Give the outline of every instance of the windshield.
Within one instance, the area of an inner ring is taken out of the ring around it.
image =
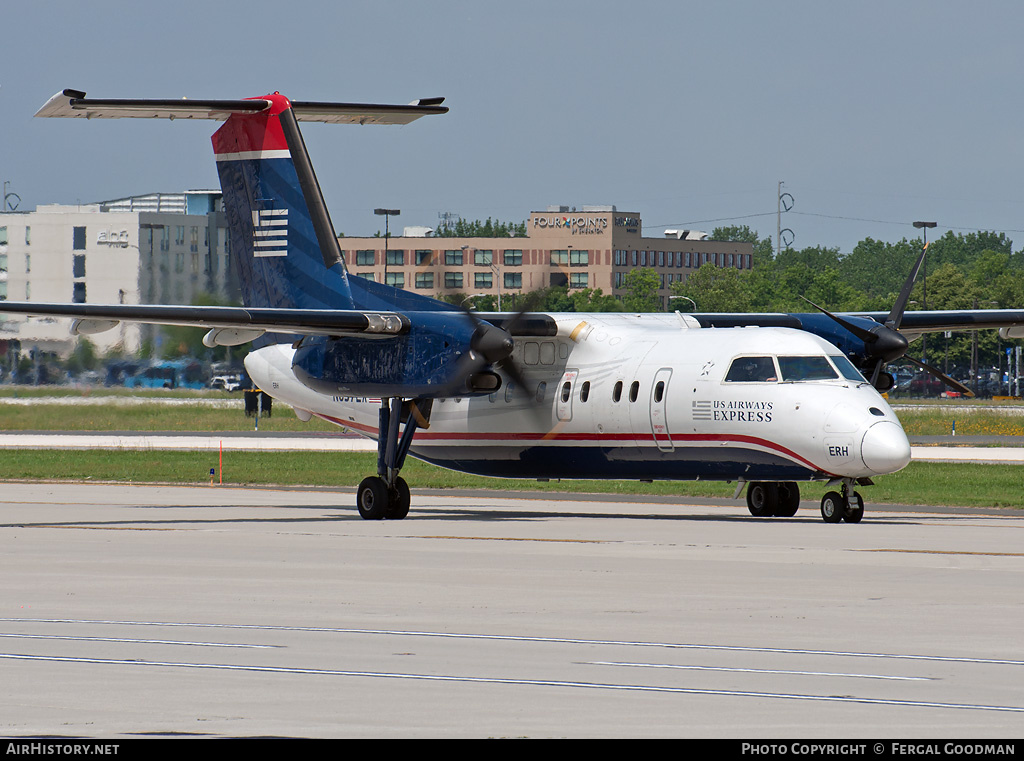
[[[741,357],[734,360],[725,378],[726,382],[777,382],[777,374],[772,357],[762,356],[758,357]]]
[[[860,383],[867,382],[865,377],[861,374],[848,358],[842,355],[829,356],[832,361],[845,379]]]
[[[825,356],[778,356],[782,379],[785,382],[834,379],[838,377],[836,371]]]

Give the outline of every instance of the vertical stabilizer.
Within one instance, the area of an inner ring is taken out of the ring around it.
[[[256,100],[269,101],[272,107],[259,113],[232,113],[212,138],[231,238],[231,256],[236,265],[245,306],[317,309],[350,309],[354,307],[349,281],[332,225],[288,99],[277,93]]]

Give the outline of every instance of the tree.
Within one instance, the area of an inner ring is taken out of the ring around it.
[[[693,300],[699,312],[740,312],[749,311],[751,300],[746,280],[740,270],[730,267],[720,267],[708,262],[690,275],[686,282],[678,281],[673,283],[670,289],[674,297],[685,297]]]
[[[658,312],[663,311],[662,301],[658,292],[661,284],[661,280],[657,272],[650,268],[633,268],[625,275],[622,286],[627,292],[623,299],[623,305],[626,312]]]

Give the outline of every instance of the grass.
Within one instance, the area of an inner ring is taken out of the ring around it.
[[[168,431],[223,432],[252,430],[254,421],[244,415],[241,397],[220,392],[176,391],[184,399],[232,399],[238,402],[235,409],[212,408],[196,404],[86,405],[33,404],[17,405],[0,403],[0,430],[73,431]],[[118,451],[6,450],[0,453],[0,479],[48,479],[196,483],[208,482],[210,468],[217,468],[217,453],[158,451]],[[913,463],[903,472],[878,479],[878,485],[861,490],[868,502],[937,505],[1020,507],[1024,504],[1020,467],[1009,465]],[[372,453],[231,452],[225,456],[225,483],[355,487],[362,478],[376,470]],[[491,479],[452,472],[410,459],[403,473],[414,488],[480,488],[500,490],[536,490],[716,497],[731,497],[736,485],[711,482],[566,481],[545,483],[528,480]],[[959,435],[1024,435],[1024,417],[993,410],[955,411],[946,409],[904,410],[896,409],[909,435],[947,435],[955,418]],[[336,432],[339,428],[315,419],[303,424],[286,406],[278,406],[273,416],[260,419],[260,431]],[[818,499],[825,491],[824,484],[802,484],[804,499]],[[131,397],[169,396],[166,390],[130,393]],[[0,396],[11,395],[9,387],[0,389]],[[83,395],[70,388],[64,396]],[[56,389],[44,389],[46,395],[53,396]]]
[[[0,453],[0,480],[50,480],[138,482],[190,484],[208,483],[210,469],[219,466],[217,452],[73,450],[6,450]],[[878,479],[877,486],[860,488],[867,503],[973,506],[978,507],[1023,507],[1020,467],[1008,465],[913,463],[902,472]],[[230,452],[224,455],[224,484],[229,485],[291,485],[353,487],[376,470],[374,453]],[[731,498],[736,484],[713,482],[558,481],[540,482],[531,480],[493,479],[454,472],[411,459],[403,470],[403,477],[415,488],[474,489],[656,495]],[[802,498],[816,501],[826,490],[823,484],[801,484]]]

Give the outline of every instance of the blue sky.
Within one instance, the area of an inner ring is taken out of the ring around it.
[[[0,175],[22,199],[22,209],[45,203],[87,202],[139,193],[217,186],[209,139],[214,122],[33,120],[32,115],[55,91],[72,86],[96,97],[245,97],[278,90],[294,99],[405,103],[419,97],[444,95],[452,112],[401,127],[304,126],[304,134],[337,229],[349,235],[372,234],[379,226],[373,207],[401,208],[400,224],[434,226],[441,211],[516,222],[550,204],[610,204],[642,215],[646,235],[660,235],[661,227],[746,224],[775,239],[776,184],[781,179],[796,203],[782,224],[795,232],[795,246],[826,245],[848,252],[863,237],[891,240],[915,236],[912,220],[935,220],[943,231],[1001,230],[1024,248],[1020,76],[1024,68],[1024,4],[1009,2],[756,2],[427,2],[179,2],[155,5],[102,2],[36,2],[5,6],[0,92]]]

